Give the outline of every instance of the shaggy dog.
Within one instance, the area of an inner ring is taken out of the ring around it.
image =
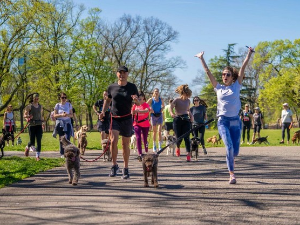
[[[88,131],[88,127],[85,125],[83,125],[78,131],[74,132],[74,139],[78,140],[82,132],[87,132]]]
[[[111,156],[110,147],[110,141],[108,139],[104,139],[100,142],[102,143],[102,148],[103,152],[106,151],[104,154],[103,162],[104,161],[110,161],[112,160]],[[106,158],[107,155],[107,160]]]
[[[195,152],[195,156],[196,160],[198,157],[198,153],[200,141],[200,139],[196,137],[192,137],[194,138],[191,138],[191,153],[190,151],[191,155],[191,159],[193,157],[192,154],[194,152]]]
[[[0,143],[1,153],[1,157],[0,157],[1,159],[4,155],[4,150],[3,150],[5,146],[5,142],[11,140],[12,140],[12,136],[10,132],[8,132],[4,129],[2,129],[2,135],[0,137]]]
[[[22,144],[22,140],[21,137],[18,137],[17,141],[17,145],[21,145]]]
[[[137,147],[136,136],[134,133],[131,137],[130,146],[130,148],[134,150],[134,152],[137,152]]]
[[[167,150],[166,154],[169,155],[169,153],[173,152],[172,153],[173,157],[175,155],[176,141],[176,137],[171,135],[169,135],[167,136],[166,145],[168,146],[166,150]]]
[[[293,144],[295,144],[297,140],[297,144],[299,144],[300,136],[300,130],[299,130],[295,132],[291,140],[292,140]]]
[[[143,170],[144,180],[144,187],[149,187],[148,181],[148,177],[152,174],[152,177],[151,182],[154,186],[156,189],[158,186],[157,176],[158,160],[158,155],[156,154],[143,154],[142,157]]]
[[[78,147],[80,150],[80,154],[83,155],[84,155],[87,145],[87,137],[86,132],[81,132],[81,133],[78,140]]]
[[[60,140],[63,146],[64,150],[64,155],[66,159],[66,167],[68,175],[69,181],[69,183],[73,185],[77,185],[79,177],[80,177],[80,161],[79,154],[80,152],[78,148],[73,144],[69,141],[67,140],[65,136],[62,136]],[[73,170],[74,169],[75,174],[73,177]]]
[[[216,143],[217,145],[220,140],[219,138],[219,141],[215,135],[214,136],[207,139],[207,143],[211,142],[211,143],[215,145]]]
[[[257,143],[262,144],[260,143],[270,144],[267,139],[268,136],[264,137],[256,138],[253,140],[253,144]]]

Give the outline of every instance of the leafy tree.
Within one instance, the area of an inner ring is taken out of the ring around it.
[[[299,77],[300,71],[300,38],[293,41],[287,40],[278,40],[271,42],[260,42],[257,46],[254,61],[255,68],[260,67],[261,71],[260,76],[260,82],[263,87],[260,91],[259,100],[261,108],[266,112],[268,112],[269,117],[276,121],[279,116],[282,109],[282,103],[288,102],[295,114],[297,121],[299,121],[298,114],[298,109],[300,105],[300,88],[299,90],[300,81]]]

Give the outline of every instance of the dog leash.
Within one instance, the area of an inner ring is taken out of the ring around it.
[[[23,133],[26,128],[28,127],[30,120],[28,120],[27,124],[25,126],[20,132],[21,133],[19,133],[13,138],[15,139],[22,133]]]
[[[87,162],[95,162],[101,158],[109,149],[111,143],[110,138],[110,137],[109,135],[108,142],[110,144],[107,144],[102,154],[99,154],[101,155],[92,160],[89,160],[85,158],[82,156],[80,156],[81,159]],[[110,123],[110,128],[109,130],[111,133],[112,129],[112,119],[113,117],[116,118],[120,118],[125,117],[131,115],[131,114],[132,113],[121,116],[114,116],[111,114]]]
[[[214,121],[214,119],[211,119],[203,124],[198,125],[191,129],[187,132],[181,136],[176,139],[176,141],[174,141],[169,144],[157,152],[157,156],[158,155],[161,153],[168,147],[172,144],[174,144],[179,141],[186,137],[186,136],[190,135],[190,133],[203,126],[205,126]]]

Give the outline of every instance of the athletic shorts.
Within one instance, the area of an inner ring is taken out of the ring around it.
[[[152,114],[151,115],[151,125],[154,126],[158,125],[163,124],[163,118],[162,114],[158,117],[157,117]]]
[[[169,131],[172,130],[173,130],[173,122],[165,122],[165,130]]]
[[[261,128],[261,124],[259,125],[254,125],[254,133],[260,133]]]
[[[133,128],[133,122],[132,117],[129,118],[124,120],[114,119],[113,117],[112,122],[112,130],[116,130],[120,132],[119,134],[124,137],[130,137],[132,136]]]
[[[109,129],[110,121],[107,119],[102,120],[104,121],[98,120],[97,123],[98,131],[100,132],[104,131],[107,135],[109,133]]]

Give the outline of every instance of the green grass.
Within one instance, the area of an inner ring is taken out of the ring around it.
[[[42,140],[42,151],[59,151],[59,143],[58,138],[53,138],[51,133],[44,133]],[[268,140],[272,146],[280,146],[279,142],[281,141],[281,129],[265,129],[261,131],[261,137],[268,136]],[[87,150],[97,150],[101,149],[100,138],[100,132],[89,132],[87,137],[88,143]],[[22,140],[22,145],[9,146],[9,147],[6,146],[4,150],[7,151],[24,151],[24,149],[29,140],[29,136],[27,132],[20,135]],[[205,135],[205,142],[208,137],[212,137],[214,135],[218,135],[218,130],[206,130]],[[148,137],[149,147],[151,149],[153,144],[152,137],[152,132],[150,132]],[[299,130],[299,128],[293,128],[291,131],[291,137],[295,131]],[[213,144],[209,143],[206,143],[206,147],[213,147]],[[250,136],[250,142],[252,139],[253,131],[251,129]],[[119,149],[121,149],[121,141],[119,141]],[[222,143],[216,146],[220,147],[224,146]],[[244,144],[240,145],[245,147],[250,145]],[[181,145],[181,147],[184,147],[184,140]],[[263,144],[261,145],[257,144],[256,147],[265,145]]]
[[[61,166],[64,164],[64,160],[60,158],[43,158],[39,161],[36,161],[35,158],[29,157],[20,157],[15,156],[11,157],[5,157],[0,160],[0,188],[1,188],[8,185],[31,176],[39,172],[45,171],[55,167]]]

